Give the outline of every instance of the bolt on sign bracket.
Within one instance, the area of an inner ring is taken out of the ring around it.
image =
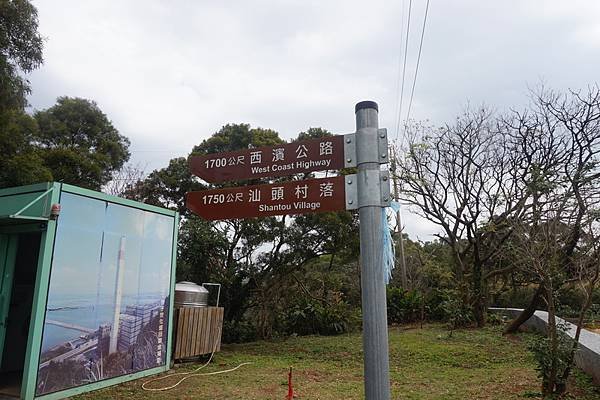
[[[381,180],[380,191],[379,195],[366,197],[359,199],[357,187],[357,174],[345,175],[345,186],[346,208],[348,210],[354,210],[364,206],[377,206],[386,207],[390,206],[390,193],[389,171],[385,170],[373,170],[369,175],[368,180],[377,179]]]
[[[344,167],[346,168],[357,167],[356,158],[356,148],[355,133],[347,134],[343,135],[344,137]]]
[[[380,164],[385,164],[389,162],[388,149],[388,143],[387,128],[378,129],[378,147]]]

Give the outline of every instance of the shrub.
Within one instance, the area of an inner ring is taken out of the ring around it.
[[[445,318],[448,324],[448,328],[452,331],[459,328],[467,326],[473,322],[474,318],[471,307],[456,296],[455,296],[442,303],[442,307],[445,313]]]
[[[447,301],[451,298],[452,294],[449,290],[434,289],[425,294],[425,299],[427,318],[431,320],[438,321],[442,321],[446,320],[446,312],[443,305]]]
[[[257,332],[256,328],[253,324],[249,322],[244,320],[239,321],[224,321],[223,326],[222,335],[222,339],[223,343],[240,343],[253,341],[257,339]]]
[[[502,315],[498,313],[488,313],[486,318],[486,322],[491,325],[501,325],[505,323],[506,322],[506,318]]]
[[[535,291],[535,287],[526,286],[528,287],[517,287],[501,293],[497,295],[495,299],[491,302],[494,307],[511,308],[526,308],[530,303]]]
[[[578,317],[580,309],[585,300],[585,294],[579,287],[570,285],[569,286],[565,286],[560,289],[557,294],[557,302],[560,306],[560,310],[557,310],[557,314],[562,317],[571,318]]]
[[[416,291],[413,290],[407,291],[401,288],[395,287],[387,287],[387,311],[388,323],[408,323],[420,320],[421,316],[421,310],[424,300],[422,295]]]
[[[566,324],[558,324],[556,325],[557,335],[557,349],[556,354],[553,354],[549,337],[538,335],[534,335],[529,341],[528,346],[534,356],[537,366],[538,375],[542,380],[542,386],[544,393],[553,393],[556,386],[564,386],[566,382],[561,381],[564,372],[570,366],[567,361],[570,359],[570,354],[573,344],[573,340],[566,334],[567,328]],[[556,378],[555,387],[549,388],[549,380],[553,361],[556,361]]]
[[[284,312],[283,316],[283,326],[286,334],[291,334],[304,335],[315,334],[330,335],[350,332],[360,327],[361,319],[360,310],[351,306],[346,302],[341,300],[329,304],[314,300],[301,297]]]

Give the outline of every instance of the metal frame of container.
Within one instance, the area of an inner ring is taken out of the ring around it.
[[[50,400],[63,398],[129,381],[168,370],[171,362],[171,347],[173,331],[173,314],[176,258],[177,250],[177,231],[179,214],[174,211],[62,183],[44,183],[0,190],[0,233],[41,232],[41,238],[33,299],[21,389],[21,399],[27,400],[36,399]],[[57,221],[50,218],[50,209],[52,204],[60,203],[61,193],[69,193],[141,210],[164,215],[174,218],[169,297],[169,322],[168,327],[165,365],[80,386],[36,397],[36,385],[48,293],[49,283],[57,225]]]

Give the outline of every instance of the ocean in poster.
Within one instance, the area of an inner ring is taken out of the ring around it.
[[[53,320],[65,323],[75,324],[90,329],[96,330],[100,324],[108,323],[112,323],[113,318],[114,304],[112,296],[106,296],[96,297],[84,296],[66,295],[61,297],[56,296],[49,300],[46,312],[46,320]],[[79,337],[83,332],[45,323],[44,328],[42,346],[42,352],[61,344]],[[165,297],[155,293],[150,293],[131,296],[124,295],[122,299],[121,308],[122,313],[127,305],[144,304],[153,303],[159,301],[164,301]]]

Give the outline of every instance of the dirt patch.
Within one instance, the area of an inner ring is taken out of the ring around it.
[[[304,370],[306,371],[301,371],[296,373],[301,376],[305,381],[312,382],[324,382],[328,380],[329,379],[328,374],[313,370]]]
[[[398,332],[409,331],[415,330],[417,329],[421,329],[420,325],[416,324],[392,324],[391,327],[395,328]]]
[[[504,337],[508,340],[513,343],[518,343],[522,342],[522,338],[520,336],[513,334],[505,334]]]

